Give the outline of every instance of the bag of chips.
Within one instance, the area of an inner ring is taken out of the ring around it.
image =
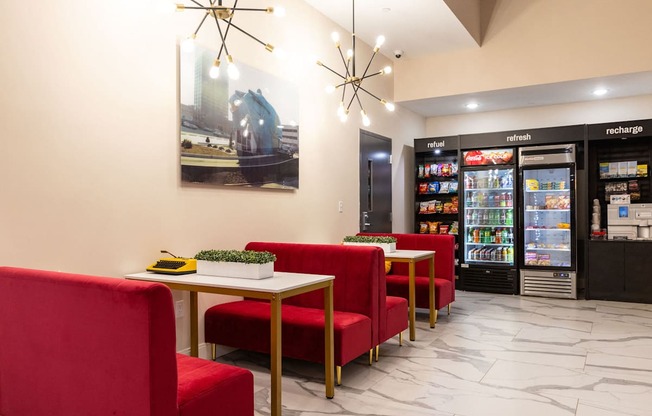
[[[440,222],[427,222],[428,226],[429,233],[432,234],[438,234],[440,224],[442,223]]]
[[[423,234],[427,233],[429,227],[427,222],[420,222],[420,227],[419,232]]]

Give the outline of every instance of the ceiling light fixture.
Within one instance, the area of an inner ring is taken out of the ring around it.
[[[605,88],[598,88],[592,91],[593,95],[598,96],[602,96],[606,94],[607,94],[608,90]]]
[[[358,76],[356,73],[356,45],[355,22],[355,0],[353,0],[352,15],[352,49],[348,50],[345,56],[341,46],[339,34],[333,31],[331,37],[339,53],[344,65],[344,73],[342,74],[334,70],[318,60],[317,64],[325,68],[339,77],[341,81],[339,84],[327,87],[327,92],[335,92],[338,88],[342,88],[342,95],[337,113],[341,121],[345,122],[348,118],[349,111],[354,100],[358,102],[362,120],[364,126],[369,126],[371,122],[360,100],[359,91],[363,91],[383,104],[387,110],[392,111],[396,110],[394,104],[378,97],[370,92],[362,86],[364,80],[379,75],[391,74],[392,69],[389,65],[380,70],[369,74],[369,69],[372,62],[385,40],[384,36],[379,36],[376,41],[371,57],[362,75]],[[352,92],[347,104],[346,105],[347,91],[349,88]]]
[[[477,109],[479,106],[479,104],[474,102],[470,102],[472,103],[468,103],[464,106],[468,109],[471,110]]]
[[[235,0],[232,7],[224,6],[222,0],[209,0],[209,4],[205,6],[197,0],[189,0],[194,4],[188,6],[184,4],[176,4],[176,11],[193,10],[200,10],[204,11],[204,15],[193,34],[188,37],[182,44],[183,51],[190,51],[194,50],[194,41],[202,25],[208,20],[214,20],[220,37],[221,45],[218,53],[209,72],[210,78],[218,78],[220,74],[220,59],[223,52],[226,54],[227,66],[227,73],[231,79],[238,79],[240,74],[227,47],[226,40],[230,30],[232,28],[244,34],[264,46],[267,51],[271,52],[275,52],[274,46],[259,39],[232,22],[236,12],[253,11],[265,12],[280,17],[285,16],[285,9],[278,7],[254,8],[237,8],[238,0]],[[223,26],[219,25],[221,20]]]

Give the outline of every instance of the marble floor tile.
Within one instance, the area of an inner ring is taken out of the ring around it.
[[[436,328],[429,328],[427,311],[418,310],[416,326],[417,341],[408,341],[406,330],[403,346],[399,346],[396,338],[389,340],[380,347],[380,360],[369,367],[367,354],[346,365],[342,371],[342,385],[337,387],[332,400],[324,398],[323,369],[321,365],[288,359],[283,360],[283,416],[364,416],[368,415],[401,416],[652,416],[652,305],[616,302],[554,299],[457,291],[451,316],[440,310]],[[267,355],[235,350],[217,360],[248,368],[254,373],[256,416],[269,416],[269,359]]]

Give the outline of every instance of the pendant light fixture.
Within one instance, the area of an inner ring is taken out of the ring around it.
[[[267,51],[271,52],[275,51],[274,46],[268,43],[262,41],[245,30],[233,23],[236,12],[255,11],[268,13],[280,17],[285,16],[285,11],[282,7],[249,8],[237,7],[238,0],[234,1],[231,7],[223,5],[223,0],[209,0],[209,4],[205,5],[198,1],[194,0],[189,0],[193,5],[176,4],[176,11],[193,10],[201,10],[205,13],[193,34],[188,37],[182,44],[182,49],[185,51],[193,50],[194,46],[194,41],[200,29],[207,20],[214,20],[220,37],[221,45],[218,53],[209,72],[210,78],[218,78],[220,74],[221,59],[223,52],[226,56],[227,64],[227,73],[230,79],[239,79],[239,71],[235,64],[227,46],[226,40],[230,30],[232,28],[244,34],[264,46]]]
[[[358,103],[362,120],[364,126],[369,126],[371,122],[363,106],[359,92],[363,91],[380,102],[390,111],[394,111],[395,107],[394,104],[378,97],[362,86],[364,81],[369,78],[379,75],[391,74],[392,69],[389,65],[375,72],[369,72],[370,67],[376,55],[385,41],[384,35],[378,36],[370,59],[366,66],[362,75],[358,76],[356,72],[356,44],[355,21],[355,0],[352,0],[352,49],[348,50],[345,56],[340,41],[340,37],[337,32],[333,32],[331,37],[339,53],[344,66],[344,72],[340,73],[334,70],[320,61],[316,61],[318,65],[325,68],[339,77],[341,81],[336,85],[327,86],[327,92],[332,93],[341,88],[342,92],[339,106],[337,113],[341,121],[345,122],[348,118],[349,111],[354,101]],[[347,91],[351,92],[347,97]]]

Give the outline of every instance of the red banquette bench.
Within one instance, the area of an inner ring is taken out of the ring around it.
[[[161,284],[30,269],[0,267],[0,416],[128,415],[133,416],[203,416],[207,415],[254,416],[253,374],[245,369],[177,354],[173,302],[170,290]]]
[[[450,314],[450,307],[455,298],[455,238],[451,235],[420,234],[382,233],[360,233],[357,235],[382,236],[391,236],[397,238],[396,249],[401,250],[426,250],[435,251],[435,322],[437,317],[437,310],[447,307]],[[392,264],[391,269],[387,275],[387,292],[389,296],[399,296],[408,299],[408,263],[397,263]],[[422,261],[415,265],[416,303],[417,308],[429,308],[429,275],[428,262]]]
[[[334,311],[334,350],[337,384],[341,384],[341,367],[368,351],[371,364],[373,348],[407,328],[407,302],[401,298],[387,298],[385,290],[384,253],[379,247],[360,247],[336,245],[263,242],[250,242],[245,250],[266,251],[276,254],[275,271],[334,275],[333,291]],[[270,353],[270,308],[266,302],[250,299],[245,299],[212,306],[205,313],[205,340],[210,343],[265,353]],[[324,321],[322,293],[313,292],[284,299],[282,305],[282,356],[319,363],[324,363]]]

